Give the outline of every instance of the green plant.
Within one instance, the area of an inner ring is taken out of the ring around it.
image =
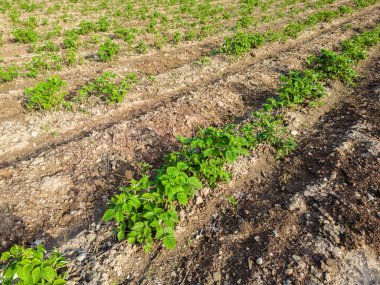
[[[87,21],[81,21],[79,25],[79,29],[77,31],[78,34],[81,35],[85,35],[96,30],[96,26],[93,22]]]
[[[105,32],[107,32],[109,28],[110,24],[109,19],[108,21],[107,17],[104,16],[100,18],[96,24],[96,31]]]
[[[146,42],[142,41],[138,43],[136,47],[136,51],[140,54],[144,54],[147,53],[149,47],[148,46]]]
[[[182,35],[181,33],[177,31],[177,32],[174,33],[173,38],[173,42],[174,44],[178,44],[181,40],[182,39]]]
[[[75,99],[81,101],[91,96],[97,97],[104,101],[108,103],[121,103],[134,83],[135,83],[138,77],[134,74],[129,74],[119,81],[117,79],[118,76],[114,73],[107,71],[97,78],[92,82],[85,85],[78,91],[78,95]]]
[[[37,40],[38,34],[35,30],[28,28],[30,29],[17,29],[13,31],[13,35],[15,38],[15,42],[26,43],[36,42]]]
[[[322,49],[320,54],[312,56],[308,58],[308,63],[311,67],[322,75],[326,78],[333,79],[338,79],[349,85],[354,85],[354,81],[358,76],[352,67],[353,67],[354,61],[349,57],[343,54],[338,54],[333,51]]]
[[[224,44],[221,48],[221,52],[232,55],[238,56],[243,54],[249,51],[250,49],[259,47],[260,46],[264,43],[265,39],[263,35],[261,34],[250,34],[242,32],[238,32],[232,37],[227,37]]]
[[[3,83],[11,81],[18,77],[20,74],[20,68],[14,65],[10,65],[10,66],[6,68],[0,67],[0,83]]]
[[[65,268],[67,263],[65,258],[58,252],[54,251],[47,257],[45,248],[41,245],[39,245],[35,248],[28,248],[26,249],[21,246],[15,245],[8,251],[3,252],[0,259],[1,263],[0,272],[0,282],[4,285],[11,285],[13,284],[24,285],[28,284],[33,285],[41,284],[52,285],[61,285],[66,284],[67,276],[61,270]]]
[[[123,28],[119,28],[114,32],[117,37],[122,38],[125,42],[130,43],[132,43],[135,38],[135,34],[137,33],[137,29],[135,28],[128,28],[130,29]]]
[[[107,62],[112,60],[118,53],[120,49],[120,47],[117,43],[112,41],[111,39],[107,39],[100,47],[97,53],[98,56],[101,61]]]
[[[48,78],[43,82],[38,83],[33,87],[25,89],[26,101],[26,110],[47,110],[58,109],[64,102],[64,97],[66,94],[62,89],[66,86],[66,82],[65,82],[57,76],[53,76]]]

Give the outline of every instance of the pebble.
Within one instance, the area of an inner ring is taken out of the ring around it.
[[[372,194],[367,193],[368,199],[370,201],[371,201],[375,199],[374,196],[370,195]]]
[[[292,136],[295,136],[299,134],[299,132],[295,130],[292,130],[291,133]]]
[[[261,265],[263,264],[263,260],[261,257],[256,259],[256,264]]]
[[[196,199],[196,205],[200,205],[203,204],[203,198],[200,196],[199,195]]]
[[[39,134],[35,131],[33,131],[31,134],[32,137],[35,137]]]
[[[255,236],[254,239],[258,244],[261,240],[260,237],[261,236]]]
[[[82,253],[76,257],[76,260],[80,262],[82,262],[86,257],[87,256],[86,253]]]

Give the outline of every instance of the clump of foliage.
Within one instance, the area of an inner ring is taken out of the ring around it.
[[[38,33],[33,29],[29,29],[31,28],[27,29],[17,29],[13,31],[13,36],[15,37],[15,41],[21,43],[29,43],[36,42],[38,37]]]
[[[343,54],[338,54],[334,51],[322,49],[320,54],[309,57],[308,62],[311,67],[315,70],[321,74],[326,78],[333,79],[338,79],[349,85],[353,85],[355,80],[358,76],[353,67],[354,61],[349,57]]]
[[[48,78],[43,82],[38,83],[33,87],[25,89],[26,101],[26,110],[55,110],[59,108],[64,102],[64,97],[66,94],[63,90],[67,83],[57,76],[53,76]]]
[[[85,85],[78,91],[78,95],[76,100],[82,101],[87,98],[91,97],[91,96],[99,98],[103,101],[110,103],[121,103],[126,95],[137,79],[137,76],[134,74],[129,74],[120,80],[118,80],[118,76],[114,73],[106,71],[99,77],[92,82]]]
[[[61,273],[63,268],[66,267],[67,261],[59,252],[54,251],[47,257],[45,248],[41,245],[39,245],[35,248],[25,248],[21,246],[14,245],[10,250],[2,253],[0,260],[0,283],[4,285],[11,285],[15,284],[20,285],[24,285],[28,284],[33,285],[41,284],[52,285],[61,285],[66,284],[67,275]]]
[[[122,38],[125,42],[130,43],[132,43],[135,38],[135,34],[137,33],[137,29],[135,28],[128,28],[130,29],[123,28],[119,28],[114,32],[117,37]]]
[[[242,32],[238,32],[232,37],[227,37],[224,44],[221,48],[221,52],[232,55],[239,56],[247,52],[253,48],[256,48],[264,44],[265,40],[264,36],[261,34],[251,34]]]
[[[108,62],[112,60],[118,53],[120,49],[120,47],[117,43],[112,41],[111,39],[107,39],[100,47],[97,53],[98,56],[101,61]]]
[[[5,68],[1,67],[0,68],[0,83],[3,83],[11,81],[18,77],[20,74],[20,68],[14,65],[10,65],[10,66]]]

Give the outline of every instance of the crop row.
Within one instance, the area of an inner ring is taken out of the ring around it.
[[[104,72],[104,74],[93,81],[92,85],[99,86],[93,88],[92,92],[84,92],[86,85],[70,94],[65,93],[66,82],[56,76],[50,77],[45,81],[38,83],[33,87],[25,90],[25,107],[29,110],[56,110],[63,107],[68,110],[76,110],[85,104],[91,98],[93,102],[120,103],[126,95],[129,89],[137,80],[136,75],[132,74],[126,75],[124,79],[117,80],[117,75],[111,72]],[[298,37],[301,32],[321,22],[327,22],[338,17],[342,17],[348,13],[352,13],[354,9],[361,9],[361,6],[341,6],[334,10],[329,10],[314,13],[302,21],[289,24],[281,29],[276,31],[271,31],[261,34],[252,34],[241,32],[237,33],[235,36],[226,38],[225,42],[216,52],[238,56],[262,45],[267,42],[285,40],[291,37]],[[106,61],[110,60],[118,51],[118,46],[109,39],[99,50],[98,55]],[[17,75],[17,72],[12,69],[7,72],[0,70],[0,80],[2,77]],[[47,65],[40,61],[36,60],[33,66],[37,66],[41,68],[47,69],[52,65]],[[364,6],[371,4],[375,0],[368,0]],[[57,61],[53,61],[52,66],[58,66]]]
[[[348,85],[354,85],[357,74],[353,68],[361,60],[365,60],[367,50],[380,42],[380,24],[369,30],[342,42],[339,52],[328,50],[323,50],[307,59],[305,64],[307,69],[300,71],[292,71],[280,78],[281,82],[277,97],[268,99],[261,109],[253,114],[249,122],[240,125],[230,124],[221,129],[208,127],[199,130],[196,136],[189,138],[179,138],[180,148],[166,156],[164,165],[137,180],[132,179],[129,185],[120,188],[120,193],[113,197],[103,218],[106,221],[115,221],[117,226],[116,231],[119,240],[126,238],[130,243],[142,243],[146,251],[150,251],[155,240],[161,240],[166,248],[173,249],[177,243],[174,234],[175,226],[179,221],[178,212],[180,208],[186,207],[200,188],[207,186],[212,188],[220,181],[228,181],[232,175],[225,168],[226,164],[232,163],[241,155],[248,155],[260,144],[271,145],[277,150],[277,157],[287,156],[297,146],[293,137],[289,135],[284,122],[284,115],[287,109],[315,102],[326,94],[325,85],[327,81],[337,79]],[[1,261],[0,281],[5,285],[18,284],[65,284],[68,277],[64,270],[67,261],[61,254],[55,251],[48,254],[43,246],[39,245],[35,248],[26,248],[14,244],[10,251],[2,252]]]
[[[49,71],[58,71],[65,67],[71,67],[84,62],[84,57],[80,55],[78,50],[81,45],[89,46],[79,37],[95,32],[109,32],[112,20],[102,16],[98,21],[82,21],[77,28],[72,29],[65,31],[61,44],[56,43],[49,37],[44,44],[38,45],[36,43],[40,38],[33,25],[22,28],[14,29],[13,34],[16,42],[29,43],[34,43],[29,49],[29,51],[43,54],[35,56],[31,60],[23,65],[11,65],[7,67],[0,67],[0,83],[8,82],[13,80],[18,77],[30,77],[35,78],[41,73]],[[146,53],[150,47],[147,41],[139,40],[144,31],[137,27],[120,27],[114,28],[113,33],[104,40],[100,35],[94,34],[90,40],[90,45],[96,45],[102,41],[97,53],[97,59],[101,61],[109,61],[115,57],[125,45],[128,49],[132,49],[139,53]],[[215,26],[222,30],[218,31],[209,25],[204,27],[199,31],[191,31],[185,34],[176,30],[170,34],[163,31],[155,31],[154,47],[160,49],[167,43],[176,44],[183,40],[188,41],[197,38],[203,39],[208,36],[224,31],[227,27],[223,25],[215,24]],[[275,16],[265,15],[260,19],[255,19],[251,17],[252,9],[247,8],[245,3],[240,9],[247,10],[244,15],[239,19],[234,29],[238,32],[243,31],[255,26],[259,23],[281,18],[288,14],[282,13]],[[317,7],[320,8],[336,0],[319,0]],[[302,9],[297,10],[297,13],[307,9],[307,6]],[[120,39],[124,41],[124,45],[115,40]],[[60,30],[58,28],[55,33],[60,34]],[[61,48],[63,48],[62,54],[58,54]],[[28,22],[36,22],[32,20]]]

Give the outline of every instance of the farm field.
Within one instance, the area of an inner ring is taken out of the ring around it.
[[[376,0],[158,0],[48,1],[0,0],[0,284],[251,284],[380,284],[380,2]]]

